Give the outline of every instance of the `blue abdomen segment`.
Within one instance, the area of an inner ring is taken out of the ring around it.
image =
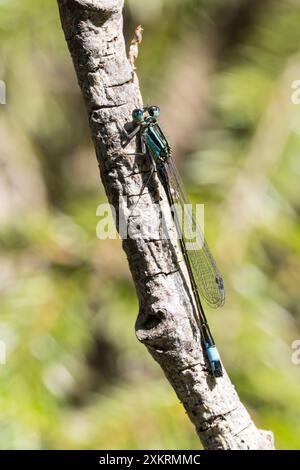
[[[206,343],[206,349],[207,357],[213,373],[214,373],[220,362],[220,357],[217,349],[215,345],[210,345]]]

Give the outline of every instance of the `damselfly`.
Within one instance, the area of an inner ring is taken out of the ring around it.
[[[211,373],[217,377],[222,376],[222,368],[218,351],[211,333],[201,301],[203,297],[210,306],[217,307],[223,305],[225,298],[225,291],[222,277],[218,270],[214,259],[205,240],[202,230],[194,215],[185,193],[178,173],[171,155],[171,148],[157,121],[161,111],[156,105],[140,109],[136,109],[132,112],[133,128],[130,133],[125,132],[128,142],[135,136],[139,136],[143,155],[149,155],[154,163],[158,176],[164,189],[169,203],[172,210],[172,214],[178,235],[180,246],[187,269],[196,305],[195,318],[201,333],[202,340]],[[190,249],[190,233],[191,227],[196,238],[196,242]]]

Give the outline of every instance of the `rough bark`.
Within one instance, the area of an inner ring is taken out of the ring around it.
[[[140,93],[127,58],[122,29],[122,16],[123,0],[58,0],[62,25],[88,111],[89,121],[102,179],[109,201],[117,209],[117,216],[129,217],[131,236],[123,241],[123,247],[126,252],[139,299],[140,307],[136,325],[137,338],[146,346],[153,357],[160,365],[193,423],[205,449],[273,449],[273,433],[257,429],[239,398],[226,373],[222,378],[214,379],[209,375],[199,343],[199,333],[193,318],[194,305],[185,268],[175,240],[175,231],[165,195],[155,174],[149,179],[149,161],[141,156],[130,156],[125,154],[136,151],[136,143],[132,142],[125,150],[122,144],[122,129],[131,119],[131,111],[142,103]],[[141,236],[141,227],[151,227],[158,218],[155,201],[164,212],[171,237],[168,241],[157,235]],[[136,208],[137,200],[139,208],[137,213]]]

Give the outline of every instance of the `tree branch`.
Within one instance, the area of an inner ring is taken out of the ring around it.
[[[126,252],[139,299],[140,308],[136,326],[137,337],[146,346],[153,357],[160,365],[195,426],[203,445],[207,449],[273,449],[273,433],[258,430],[240,401],[226,373],[222,378],[215,379],[209,375],[199,343],[199,336],[193,313],[194,305],[185,266],[181,261],[182,257],[176,243],[175,231],[167,200],[155,173],[149,174],[149,161],[143,157],[125,155],[136,150],[135,141],[124,149],[122,145],[122,132],[124,125],[131,120],[131,111],[142,103],[138,85],[127,58],[122,29],[122,14],[123,0],[58,0],[62,25],[88,111],[90,127],[94,142],[102,180],[110,203],[116,208],[117,217],[129,217],[131,237],[123,240],[123,247]],[[166,223],[172,239],[166,240],[158,235],[141,236],[141,228],[152,227],[158,216],[154,202],[158,202],[160,208],[166,216]],[[138,215],[136,210],[137,200],[139,208]]]

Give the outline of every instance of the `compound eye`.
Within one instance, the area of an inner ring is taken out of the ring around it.
[[[157,106],[151,106],[148,110],[149,115],[156,118],[159,117],[160,113],[160,108]]]
[[[142,109],[134,109],[132,113],[132,117],[133,121],[137,123],[142,122],[144,117],[144,113]]]

